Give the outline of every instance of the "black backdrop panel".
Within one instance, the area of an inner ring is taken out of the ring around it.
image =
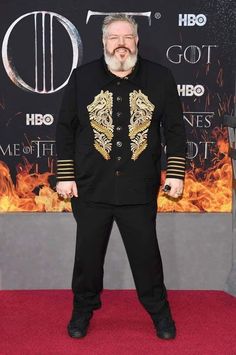
[[[0,27],[2,50],[0,94],[0,211],[61,211],[70,209],[69,202],[59,200],[55,191],[55,128],[62,92],[73,67],[97,58],[102,54],[101,28],[104,15],[113,12],[133,13],[139,25],[139,51],[142,56],[169,67],[175,76],[184,109],[184,117],[188,135],[188,170],[186,175],[185,192],[181,201],[174,202],[159,194],[159,211],[229,212],[231,208],[231,170],[230,161],[227,155],[227,132],[222,126],[222,118],[224,114],[234,115],[235,59],[235,6],[233,1],[144,1],[123,1],[117,2],[97,1],[50,1],[14,1],[1,2]],[[86,85],[91,85],[93,78],[88,77]],[[164,177],[165,160],[163,157],[163,179]]]

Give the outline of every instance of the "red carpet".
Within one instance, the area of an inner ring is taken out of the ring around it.
[[[236,298],[222,291],[168,291],[169,298],[177,328],[177,339],[168,341],[157,338],[150,318],[139,302],[135,290],[104,290],[102,294],[103,307],[94,312],[86,338],[81,339],[72,339],[67,335],[66,326],[71,313],[72,295],[71,291],[65,290],[43,290],[37,291],[0,291],[0,355],[7,355],[35,355],[59,354],[106,355],[150,355],[155,354],[174,355],[236,355]]]

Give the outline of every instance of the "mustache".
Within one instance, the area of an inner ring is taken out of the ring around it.
[[[113,50],[112,54],[115,54],[115,51],[118,49],[126,49],[131,55],[131,50],[128,48],[124,46],[119,46],[117,47]]]

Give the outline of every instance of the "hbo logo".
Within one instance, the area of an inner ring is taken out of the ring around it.
[[[45,125],[51,125],[54,121],[54,117],[50,114],[44,114],[46,115],[38,114],[26,114],[26,125],[34,125],[39,126],[44,124]]]
[[[179,14],[179,18],[178,25],[181,26],[195,26],[195,25],[199,26],[203,26],[206,24],[207,20],[206,16],[203,14],[193,15],[195,14]]]
[[[178,92],[180,96],[194,96],[192,95],[198,96],[198,97],[203,95],[205,91],[204,87],[201,85],[195,85],[197,86],[189,85],[177,85]]]

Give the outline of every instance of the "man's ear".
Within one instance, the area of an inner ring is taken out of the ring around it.
[[[137,34],[136,38],[135,42],[136,40],[136,45],[138,45],[139,39],[138,35]]]

